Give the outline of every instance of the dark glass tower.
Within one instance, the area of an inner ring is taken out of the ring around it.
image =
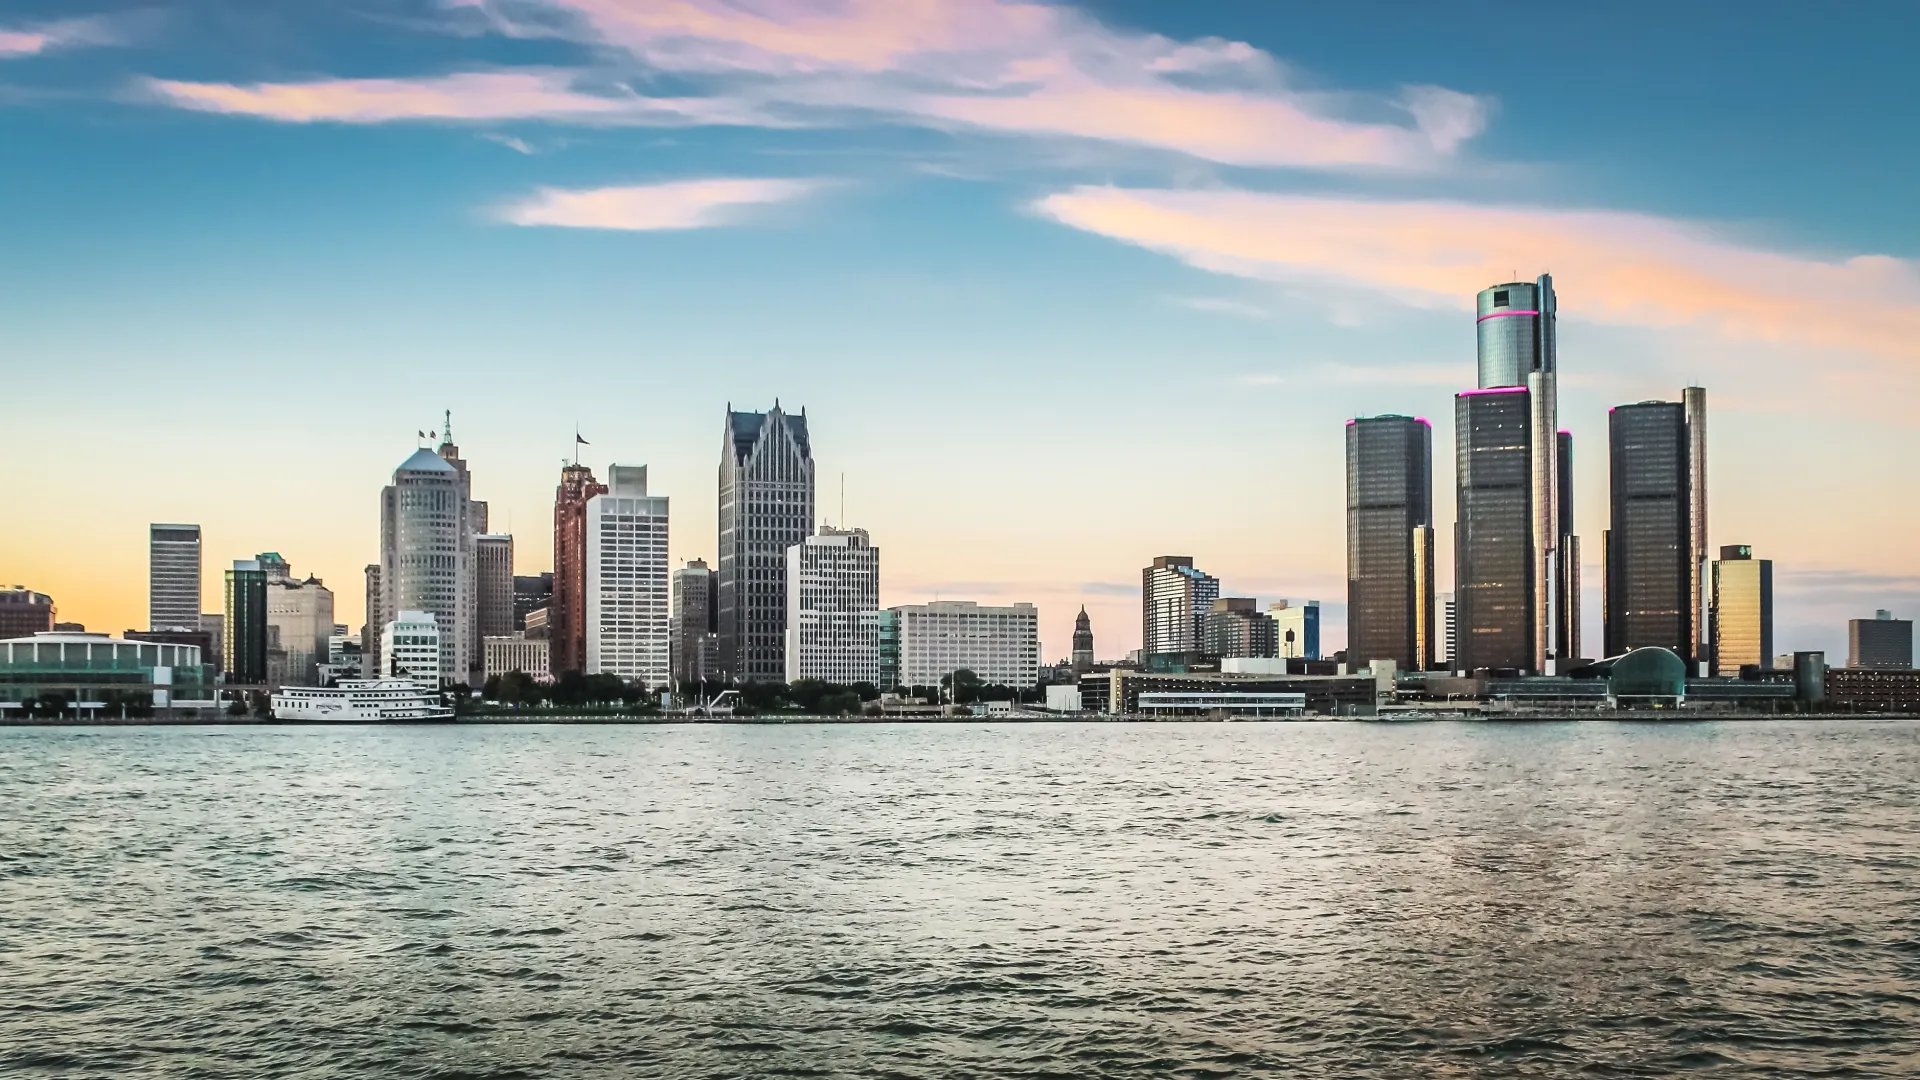
[[[1557,434],[1558,508],[1559,542],[1556,550],[1555,585],[1555,656],[1564,663],[1582,658],[1580,546],[1578,537],[1573,534],[1574,511],[1573,496],[1573,440],[1570,432],[1560,430]]]
[[[1432,662],[1433,593],[1431,567],[1431,426],[1423,419],[1389,415],[1348,421],[1346,447],[1347,482],[1348,658],[1356,666],[1383,659],[1393,660],[1401,670],[1425,670]]]
[[[1615,657],[1635,648],[1657,646],[1669,649],[1691,664],[1694,655],[1692,513],[1689,434],[1684,405],[1674,402],[1651,401],[1615,407],[1610,413],[1610,527],[1605,539],[1605,653]]]
[[[1459,670],[1495,669],[1536,670],[1535,572],[1532,447],[1533,402],[1525,386],[1469,390],[1456,395],[1456,494],[1455,579],[1457,648],[1454,665]]]
[[[239,560],[225,573],[223,660],[229,683],[245,685],[264,684],[267,680],[267,572],[258,560]]]
[[[806,416],[785,414],[777,403],[768,413],[735,412],[728,406],[719,476],[719,549],[717,595],[721,668],[738,682],[779,682],[785,679],[786,551],[814,533],[815,475]]]

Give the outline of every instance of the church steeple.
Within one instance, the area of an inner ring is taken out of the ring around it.
[[[1072,640],[1072,665],[1076,673],[1085,673],[1092,669],[1094,662],[1094,646],[1089,617],[1083,605],[1075,621],[1075,628]]]

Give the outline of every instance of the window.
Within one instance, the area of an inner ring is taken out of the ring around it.
[[[1493,302],[1493,307],[1505,307],[1509,306],[1509,291],[1505,290],[1499,290],[1494,293]]]

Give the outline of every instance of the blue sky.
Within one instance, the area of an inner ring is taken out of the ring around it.
[[[823,514],[870,527],[883,551],[887,603],[938,597],[1040,602],[1046,650],[1064,654],[1073,611],[1088,604],[1105,655],[1138,643],[1137,569],[1158,553],[1190,553],[1237,594],[1342,599],[1341,443],[1347,416],[1402,411],[1436,420],[1436,508],[1451,522],[1450,393],[1473,382],[1471,292],[1495,280],[1553,270],[1562,299],[1563,421],[1578,437],[1578,519],[1592,561],[1603,529],[1605,408],[1705,383],[1712,403],[1715,543],[1751,543],[1780,573],[1779,647],[1843,649],[1845,617],[1920,606],[1911,497],[1920,380],[1920,216],[1913,212],[1920,11],[1904,5],[1619,5],[1542,15],[1505,5],[1021,4],[1005,0],[593,0],[79,7],[15,2],[0,6],[0,346],[10,392],[0,503],[33,513],[0,537],[0,575],[55,594],[65,616],[114,630],[143,621],[145,523],[181,519],[207,526],[210,565],[272,549],[335,585],[344,618],[358,620],[360,566],[376,557],[378,486],[445,409],[525,573],[550,565],[550,489],[577,422],[593,463],[642,462],[674,504],[675,557],[711,556],[721,409],[807,406],[817,435]]]

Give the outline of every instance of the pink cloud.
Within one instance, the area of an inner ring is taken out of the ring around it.
[[[267,83],[246,85],[149,80],[146,85],[165,102],[190,110],[246,115],[291,122],[376,123],[404,119],[487,120],[522,118],[611,118],[646,110],[673,112],[674,102],[632,97],[605,97],[574,91],[572,75],[554,72],[464,73],[427,79],[337,79],[300,83]]]
[[[1238,276],[1279,281],[1330,280],[1371,288],[1420,306],[1462,306],[1489,283],[1510,279],[1516,268],[1551,270],[1561,282],[1562,312],[1598,322],[1647,327],[1702,327],[1729,338],[1848,350],[1911,361],[1920,359],[1920,266],[1877,254],[1827,260],[1747,246],[1695,225],[1649,215],[1606,211],[1568,211],[1431,201],[1389,202],[1224,190],[1184,191],[1080,187],[1039,200],[1038,211],[1064,224],[1170,254],[1200,268]]]
[[[53,39],[46,34],[41,32],[0,30],[0,58],[10,58],[37,55],[46,49],[53,43]]]
[[[60,49],[119,45],[124,44],[130,32],[142,23],[151,21],[140,12],[122,16],[92,16],[64,19],[17,29],[0,29],[0,59],[12,59],[36,56]]]
[[[750,207],[796,200],[818,189],[816,181],[785,179],[710,178],[654,184],[583,189],[542,188],[536,195],[498,210],[499,219],[517,225],[642,231],[695,229],[737,223],[741,211]]]

